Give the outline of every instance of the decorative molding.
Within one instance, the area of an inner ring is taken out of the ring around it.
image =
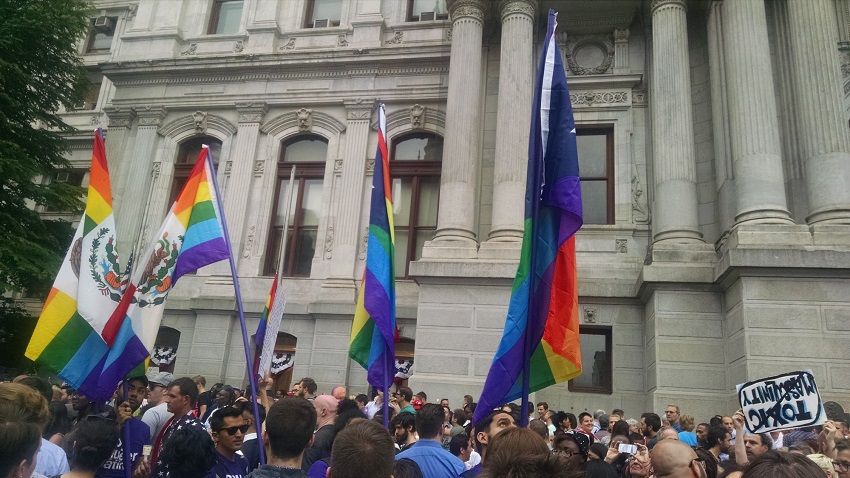
[[[263,160],[256,160],[254,164],[254,172],[255,176],[260,176],[264,173],[265,165],[265,161]]]
[[[596,323],[597,319],[596,312],[596,307],[583,307],[583,315],[584,323],[589,324]]]
[[[374,172],[375,164],[375,159],[367,159],[365,170],[367,172]]]
[[[244,49],[244,41],[242,40],[238,40],[234,42],[233,51],[236,53],[241,53]]]
[[[298,128],[300,132],[307,132],[311,131],[312,127],[312,109],[300,108],[296,113],[298,124]]]
[[[161,161],[154,161],[152,165],[152,170],[151,174],[153,179],[157,179],[160,176],[161,172],[161,168],[162,164]]]
[[[449,26],[446,30],[445,37],[445,41],[449,42],[449,44],[452,40],[452,35],[453,31],[451,26]]]
[[[103,109],[107,116],[108,121],[107,126],[110,128],[129,128],[136,115],[135,109],[123,107],[106,106]]]
[[[447,5],[452,22],[453,23],[458,21],[465,17],[473,19],[483,23],[486,11],[487,11],[488,3],[483,0],[448,0]]]
[[[570,97],[573,107],[582,107],[612,105],[629,105],[629,95],[628,91],[588,91],[586,92],[571,93]]]
[[[631,183],[632,185],[632,210],[634,222],[637,224],[648,224],[650,220],[651,216],[640,179],[637,172],[633,172]]]
[[[334,167],[333,172],[337,173],[341,172],[343,167],[343,160],[341,159],[336,159],[334,162]]]
[[[138,4],[133,4],[129,5],[128,10],[127,19],[130,20],[134,18],[135,18],[138,8]]]
[[[418,128],[413,127],[413,108],[420,105],[415,105],[409,108],[399,109],[387,114],[387,130],[390,131],[409,124],[415,129],[427,129],[428,125],[436,126],[436,129],[443,130],[445,127],[446,117],[445,112],[431,107],[422,106],[423,111],[422,116],[422,126]],[[371,123],[372,130],[377,130],[377,119]]]
[[[348,120],[371,120],[372,112],[375,107],[375,100],[373,99],[355,98],[357,99],[345,100],[344,103]]]
[[[91,116],[90,121],[90,125],[93,126],[100,125],[101,123],[101,118],[99,114],[95,114]]]
[[[314,131],[317,126],[328,131],[333,134],[338,134],[342,132],[346,129],[346,125],[335,118],[325,113],[318,111],[303,109],[288,112],[276,117],[269,121],[261,127],[261,131],[267,134],[276,135],[290,129],[300,128],[302,123],[299,117],[299,112],[306,111],[310,111],[310,127],[309,131]]]
[[[366,257],[367,248],[368,244],[369,230],[368,226],[364,227],[364,231],[360,243],[360,247],[358,256],[358,260],[365,261]]]
[[[196,112],[195,114],[189,115],[189,114],[179,117],[160,128],[159,133],[164,136],[172,137],[181,133],[189,132],[193,132],[197,133],[199,125],[197,121],[197,113],[203,112]],[[211,129],[222,133],[226,135],[231,135],[237,132],[238,128],[225,118],[212,114],[204,113],[202,126],[205,132]]]
[[[403,32],[401,31],[394,31],[394,36],[385,42],[385,44],[401,44],[403,40]]]
[[[206,133],[207,127],[207,112],[197,111],[192,115],[192,117],[196,133],[202,134]]]
[[[635,107],[648,107],[647,90],[633,90],[632,95],[632,105]]]
[[[570,70],[576,75],[595,75],[608,73],[612,66],[615,52],[611,34],[599,34],[595,35],[574,36],[565,49],[565,57]],[[580,50],[586,48],[596,48],[602,51],[604,57],[601,63],[595,66],[583,65],[578,64],[574,58]]]
[[[280,50],[294,50],[295,48],[296,37],[290,37],[284,45],[280,47]]]
[[[149,105],[141,108],[136,108],[136,114],[139,119],[139,126],[153,126],[157,127],[161,125],[163,120],[167,115],[167,107],[158,107]]]
[[[668,6],[677,6],[687,10],[687,8],[685,0],[652,0],[650,5],[650,9],[653,15],[657,9]]]
[[[501,14],[501,21],[504,22],[509,16],[518,14],[527,16],[533,21],[537,7],[537,0],[501,0],[499,7]]]
[[[232,165],[233,161],[229,160],[225,162],[225,175],[230,175],[232,171]]]
[[[191,43],[188,49],[184,51],[180,52],[182,56],[195,55],[197,51],[197,43]]]
[[[333,224],[329,224],[327,229],[324,246],[324,259],[328,260],[332,259],[333,250],[334,234],[334,228]]]
[[[342,34],[338,35],[338,40],[337,45],[340,47],[347,47],[349,44],[346,34]]]
[[[615,249],[618,254],[623,254],[628,253],[628,243],[627,239],[615,239]]]
[[[252,252],[255,235],[256,227],[255,225],[251,225],[248,232],[243,250],[243,258],[247,259],[251,257],[251,252]]]
[[[268,110],[268,105],[264,102],[237,102],[236,107],[238,114],[238,123],[261,123],[263,120]]]
[[[410,117],[411,127],[414,129],[423,129],[423,119],[426,108],[418,104],[415,104],[409,108],[410,113]]]
[[[615,28],[613,32],[613,37],[615,42],[619,43],[620,42],[628,42],[630,37],[630,28]]]

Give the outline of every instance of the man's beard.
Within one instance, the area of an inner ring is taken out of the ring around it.
[[[397,434],[396,435],[396,443],[399,445],[405,445],[409,437],[409,433],[406,429],[401,436]]]

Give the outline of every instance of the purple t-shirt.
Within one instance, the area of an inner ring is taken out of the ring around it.
[[[239,454],[235,455],[235,460],[231,461],[216,451],[217,459],[216,464],[205,478],[243,478],[248,474],[247,470],[248,466],[247,460]]]
[[[150,431],[148,425],[136,418],[132,418],[125,423],[125,427],[128,427],[130,432],[130,440],[129,445],[131,461],[134,464],[141,454],[144,445],[150,445]],[[124,430],[122,429],[119,442],[109,459],[107,459],[96,473],[95,478],[124,478],[123,446]]]

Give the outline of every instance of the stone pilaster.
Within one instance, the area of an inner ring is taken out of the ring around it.
[[[107,106],[104,110],[108,119],[108,129],[104,138],[112,185],[113,209],[118,210],[124,201],[124,191],[126,186],[129,162],[125,157],[130,149],[128,145],[131,140],[131,127],[136,114],[132,108]],[[129,251],[120,251],[126,258]]]
[[[798,114],[796,125],[803,146],[809,209],[806,221],[811,225],[850,224],[850,134],[842,107],[843,97],[841,75],[837,51],[838,35],[833,4],[830,0],[789,0],[786,5],[793,59],[790,65],[795,87],[794,95]]]
[[[440,206],[435,239],[426,243],[423,252],[423,259],[460,258],[475,258],[477,254],[475,223],[477,197],[476,190],[481,148],[480,126],[483,22],[487,2],[480,0],[449,0],[448,7],[452,21],[452,36],[446,121],[440,194]]]
[[[652,44],[653,52],[651,85],[652,111],[652,145],[655,182],[654,215],[654,241],[685,242],[703,242],[698,221],[692,103],[690,77],[686,8],[684,0],[652,0]]]
[[[225,213],[234,254],[234,260],[238,262],[242,257],[241,251],[245,242],[247,209],[254,176],[254,167],[259,135],[259,128],[268,110],[266,102],[241,102],[236,104],[238,115],[238,131],[236,135],[233,151],[225,166],[230,171],[226,190],[223,197]]]
[[[282,2],[270,1],[261,1],[256,2],[245,3],[245,8],[250,8],[249,13],[249,19],[246,28],[247,32],[250,36],[250,40],[244,46],[246,53],[261,52],[271,52],[274,48],[275,35],[281,30],[277,20],[278,19]]]
[[[614,42],[614,74],[627,74],[630,72],[629,61],[629,45],[630,31],[628,27],[623,28],[615,28],[613,32]]]
[[[145,220],[144,216],[145,208],[149,201],[151,182],[153,172],[152,165],[154,159],[158,137],[157,131],[167,113],[167,108],[158,106],[154,107],[148,106],[143,108],[137,108],[138,124],[135,146],[129,163],[121,208],[116,211],[116,228],[120,231],[119,240],[119,247],[126,244],[121,250],[128,251],[125,256],[136,247],[141,225]]]
[[[355,15],[351,22],[353,29],[353,34],[350,45],[354,48],[376,48],[381,46],[381,37],[384,21],[383,15],[381,13],[382,0],[358,0]]]
[[[732,161],[737,193],[736,224],[753,223],[771,223],[792,224],[785,195],[774,85],[771,68],[764,0],[737,0],[724,3],[722,7],[723,35],[728,101],[729,127]]]
[[[370,123],[375,104],[375,99],[357,99],[344,100],[347,114],[346,137],[346,146],[343,160],[336,204],[336,211],[328,225],[328,233],[332,238],[331,262],[329,278],[322,285],[323,293],[338,294],[339,299],[350,303],[355,300],[354,267],[356,263],[360,236],[359,225],[363,203],[363,189],[368,145],[370,133]]]
[[[500,3],[502,28],[499,81],[499,88],[493,195],[492,226],[487,243],[481,245],[484,253],[495,243],[513,243],[517,254],[523,237],[525,184],[528,144],[528,123],[530,125],[533,60],[532,44],[534,15],[537,4],[536,0],[504,0]]]

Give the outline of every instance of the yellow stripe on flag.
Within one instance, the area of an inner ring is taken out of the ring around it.
[[[54,338],[62,329],[73,316],[77,309],[77,302],[72,297],[61,291],[54,288],[51,292],[50,297],[47,302],[38,321],[26,351],[25,356],[32,360],[37,359]]]
[[[542,340],[540,343],[543,348],[553,376],[556,383],[561,383],[577,377],[581,374],[581,369],[561,355],[558,355],[546,340]]]
[[[107,217],[113,213],[112,207],[104,199],[99,192],[93,189],[89,189],[88,199],[86,207],[86,215],[90,218],[97,224],[102,223]]]

